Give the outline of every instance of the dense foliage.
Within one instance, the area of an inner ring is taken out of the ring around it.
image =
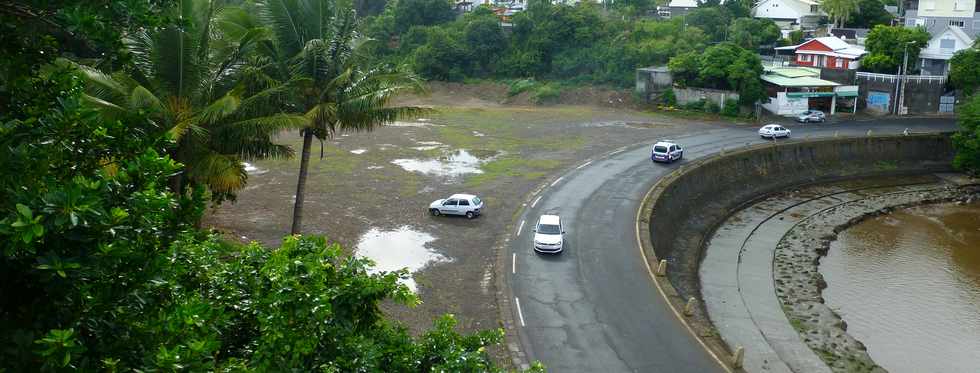
[[[207,182],[172,190],[172,177],[188,169],[170,155],[181,146],[166,115],[146,104],[161,92],[183,92],[209,87],[211,80],[198,76],[186,84],[168,85],[160,76],[180,69],[142,70],[144,62],[123,37],[147,31],[148,40],[183,39],[193,57],[184,50],[158,50],[156,63],[163,67],[168,53],[208,62],[225,47],[251,54],[237,42],[223,43],[206,53],[200,50],[218,31],[193,33],[197,11],[208,11],[217,2],[185,0],[175,3],[129,0],[92,4],[80,1],[0,3],[4,58],[0,60],[0,174],[0,299],[0,371],[497,371],[484,349],[502,338],[498,329],[467,336],[457,334],[452,316],[437,320],[432,330],[416,337],[383,316],[378,303],[388,299],[412,306],[419,300],[399,281],[407,272],[370,274],[370,262],[352,257],[323,238],[289,236],[279,248],[232,245],[196,228],[209,192]],[[110,115],[106,102],[93,102],[93,77],[107,84],[123,83],[128,100],[116,96],[124,115]],[[290,93],[293,87],[304,87],[304,81],[279,82],[271,56],[250,54],[257,61],[284,104],[299,96]],[[234,74],[217,74],[232,81],[212,97],[233,104],[227,93],[248,95]],[[228,142],[235,137],[217,129],[210,134]],[[342,116],[356,116],[358,111],[339,105]],[[184,105],[170,96],[163,105]],[[169,17],[175,5],[182,15]],[[207,100],[189,105],[211,106]],[[180,114],[183,121],[197,116]],[[295,6],[296,0],[277,4]],[[265,30],[252,36],[270,35]]]
[[[748,19],[750,6],[748,1],[730,1],[723,4],[708,4],[683,17],[660,20],[633,17],[656,7],[652,1],[608,2],[605,11],[600,3],[584,2],[573,5],[542,0],[529,0],[526,10],[504,19],[487,7],[480,7],[451,21],[436,17],[407,28],[398,22],[407,4],[424,8],[432,0],[399,0],[390,2],[383,14],[367,19],[362,28],[365,34],[376,41],[371,48],[371,55],[390,61],[409,61],[413,70],[426,79],[457,81],[476,78],[508,79],[523,78],[626,87],[634,84],[636,67],[664,65],[674,56],[687,52],[703,51],[710,43],[730,40],[749,49],[772,44],[780,38],[778,27],[769,20]],[[441,9],[435,15],[449,9],[448,3],[441,3]]]
[[[919,52],[926,46],[931,38],[930,34],[922,27],[906,28],[908,27],[877,25],[868,34],[865,45],[869,53],[862,60],[862,70],[881,73],[896,73],[903,62],[906,52],[910,69],[918,59]]]
[[[954,161],[954,166],[962,170],[975,174],[980,174],[980,94],[976,94],[964,100],[966,101],[957,107],[958,124],[960,129],[953,137],[953,144],[957,151]]]
[[[955,87],[961,90],[967,95],[971,95],[977,92],[980,87],[980,42],[975,42],[973,47],[959,51],[950,60],[950,68],[949,75],[950,83]]]
[[[756,54],[741,48],[734,44],[726,42],[709,47],[702,53],[689,52],[681,54],[671,59],[668,66],[674,77],[675,83],[684,86],[693,86],[737,91],[740,95],[739,100],[742,105],[749,105],[764,97],[764,93],[759,77],[763,70],[760,59]]]
[[[889,25],[894,17],[884,8],[885,4],[880,0],[857,0],[857,9],[851,14],[846,23],[847,27],[860,28],[872,28],[878,25]]]

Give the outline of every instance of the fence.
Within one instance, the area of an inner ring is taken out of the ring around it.
[[[947,76],[941,75],[907,75],[903,78],[908,82],[918,82],[943,84],[947,81]],[[894,82],[900,78],[900,75],[886,74],[862,72],[857,72],[855,77],[875,81]]]

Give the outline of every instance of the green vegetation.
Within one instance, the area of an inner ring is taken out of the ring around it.
[[[383,110],[382,119],[397,118],[397,111],[387,111],[384,94],[377,95],[367,60],[326,59],[320,48],[353,57],[349,39],[332,37],[353,25],[348,4],[319,1],[258,1],[255,5],[330,10],[330,38],[303,37],[300,43],[283,44],[287,39],[273,39],[276,14],[217,7],[217,0],[123,0],[95,8],[84,1],[24,1],[0,6],[0,148],[0,174],[14,177],[0,178],[0,344],[0,371],[498,371],[484,349],[503,338],[499,329],[464,336],[457,333],[451,315],[438,319],[432,329],[417,336],[384,317],[378,304],[390,300],[413,307],[420,300],[398,281],[406,272],[369,274],[370,262],[347,256],[339,246],[319,237],[288,236],[280,248],[233,245],[197,228],[208,197],[224,192],[205,179],[193,179],[201,160],[178,153],[190,148],[229,157],[228,166],[239,170],[238,159],[271,155],[266,130],[287,127],[278,122],[248,122],[248,118],[266,118],[266,108],[289,114],[296,107],[330,108],[304,112],[314,131],[332,127],[331,119],[378,118],[372,110]],[[311,102],[301,90],[329,76],[324,87],[339,87],[343,92],[327,92]],[[192,182],[175,189],[174,176],[184,172]],[[187,149],[180,142],[191,136],[206,141]],[[222,145],[256,141],[241,149],[222,149]],[[135,39],[143,38],[143,49],[133,49]],[[222,131],[224,125],[242,127],[237,131]],[[268,105],[248,105],[254,98]]]
[[[960,129],[953,137],[953,144],[957,151],[954,161],[954,166],[959,169],[975,175],[980,173],[980,95],[975,94],[957,108],[958,122]]]
[[[878,25],[890,25],[893,17],[889,12],[884,9],[885,4],[880,0],[857,0],[857,8],[850,16],[846,24],[848,27],[861,28],[872,28]]]
[[[973,95],[980,87],[980,42],[975,42],[971,48],[965,49],[960,51],[955,54],[950,61],[950,67],[949,78],[952,85],[962,90],[965,95]]]
[[[749,105],[764,97],[764,92],[759,77],[763,70],[760,59],[756,54],[729,42],[725,42],[708,47],[703,53],[688,52],[672,58],[668,66],[674,77],[675,83],[684,86],[702,87],[719,89],[734,90],[739,93],[739,103],[743,105]]]
[[[897,72],[903,61],[906,51],[910,68],[918,58],[920,50],[926,46],[931,38],[930,34],[922,27],[908,28],[901,26],[893,26],[877,25],[869,33],[865,44],[869,53],[862,61],[862,69],[867,71],[892,74]]]
[[[521,177],[528,179],[536,179],[545,176],[547,171],[552,170],[559,166],[560,161],[552,160],[534,160],[512,156],[494,160],[484,164],[481,168],[484,173],[471,176],[466,179],[467,186],[476,186],[484,184],[494,180],[502,176]]]

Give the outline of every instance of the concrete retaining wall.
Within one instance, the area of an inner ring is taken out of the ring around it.
[[[954,152],[949,136],[944,134],[840,138],[809,141],[788,141],[751,147],[694,161],[684,165],[657,183],[646,202],[649,206],[648,224],[651,247],[645,247],[648,259],[666,259],[668,263],[668,277],[676,292],[682,299],[691,296],[700,298],[697,275],[703,241],[720,221],[738,206],[771,192],[803,184],[861,177],[948,171]]]

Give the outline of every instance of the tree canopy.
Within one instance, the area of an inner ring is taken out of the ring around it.
[[[931,38],[930,34],[922,27],[907,28],[900,26],[893,26],[877,25],[869,32],[865,45],[869,53],[862,61],[862,68],[867,71],[883,73],[896,73],[902,62],[907,50],[910,68],[918,59],[919,53],[928,43]]]
[[[974,174],[980,174],[980,95],[976,94],[969,97],[960,105],[956,109],[958,120],[959,130],[953,137],[953,144],[957,151],[953,163],[956,168]]]
[[[973,47],[956,52],[949,62],[950,64],[949,78],[952,85],[957,88],[962,90],[966,95],[974,95],[980,88],[980,43],[976,43]]]

